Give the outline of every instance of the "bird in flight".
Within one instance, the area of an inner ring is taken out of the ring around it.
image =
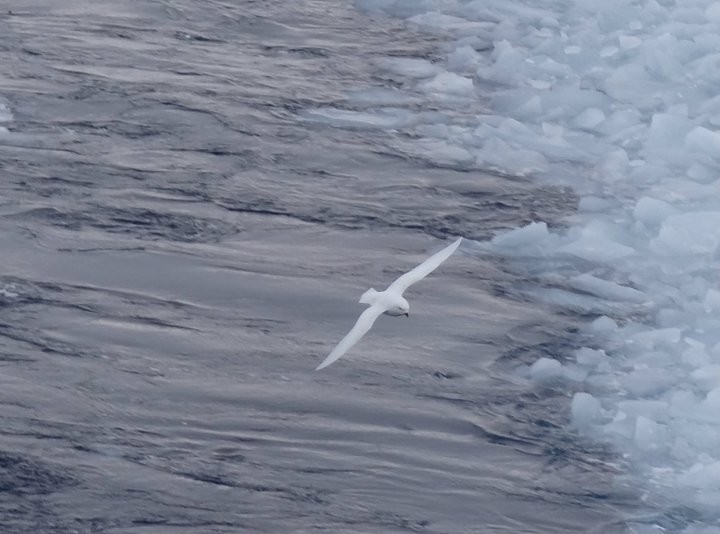
[[[379,292],[372,288],[368,290],[360,297],[359,303],[370,305],[359,317],[352,329],[335,347],[316,370],[325,368],[341,357],[367,333],[378,317],[384,313],[393,316],[404,316],[409,317],[409,304],[403,296],[404,291],[410,286],[426,277],[447,259],[458,247],[462,240],[462,236],[445,248],[436,253],[415,268],[399,277],[384,290]]]

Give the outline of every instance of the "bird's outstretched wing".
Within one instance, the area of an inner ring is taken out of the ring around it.
[[[449,257],[458,247],[462,240],[462,236],[450,245],[436,253],[419,265],[410,271],[402,275],[391,284],[387,289],[390,291],[396,291],[401,295],[409,286],[417,282],[425,277],[433,271]]]
[[[362,337],[372,326],[377,318],[386,311],[386,307],[379,305],[372,305],[361,314],[352,329],[348,333],[336,346],[326,358],[315,370],[319,370],[328,366],[345,354],[351,347],[359,341]]]

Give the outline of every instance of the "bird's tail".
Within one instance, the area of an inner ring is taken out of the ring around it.
[[[378,293],[374,288],[370,288],[360,296],[359,303],[371,305],[375,302],[375,297]]]

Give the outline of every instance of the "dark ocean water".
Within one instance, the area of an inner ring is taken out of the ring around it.
[[[471,244],[407,294],[414,308],[410,320],[383,318],[352,353],[321,373],[312,371],[356,319],[358,296],[371,285],[379,289],[456,235],[477,241],[537,218],[553,222],[576,208],[569,192],[503,176],[436,167],[393,150],[398,138],[369,129],[336,128],[303,119],[303,111],[325,105],[363,109],[347,102],[348,92],[403,84],[376,69],[376,59],[391,56],[434,58],[439,43],[389,20],[370,19],[342,1],[39,1],[6,2],[0,15],[0,95],[13,115],[0,139],[0,522],[2,533],[95,533],[130,534],[272,532],[394,533],[523,532],[624,532],[623,520],[637,504],[637,496],[622,484],[623,462],[609,451],[577,438],[567,426],[570,390],[529,388],[512,370],[543,355],[561,356],[577,344],[574,317],[524,301],[513,288],[524,280],[498,260],[473,254]]]

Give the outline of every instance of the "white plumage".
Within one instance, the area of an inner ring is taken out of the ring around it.
[[[404,291],[411,285],[426,277],[448,258],[460,245],[463,238],[459,238],[450,245],[438,252],[410,271],[402,275],[389,285],[386,290],[379,292],[371,288],[362,295],[359,302],[370,306],[360,316],[353,327],[348,333],[335,347],[326,358],[315,370],[319,370],[330,365],[342,356],[367,333],[378,317],[384,313],[392,316],[409,315],[409,304],[403,296]]]

